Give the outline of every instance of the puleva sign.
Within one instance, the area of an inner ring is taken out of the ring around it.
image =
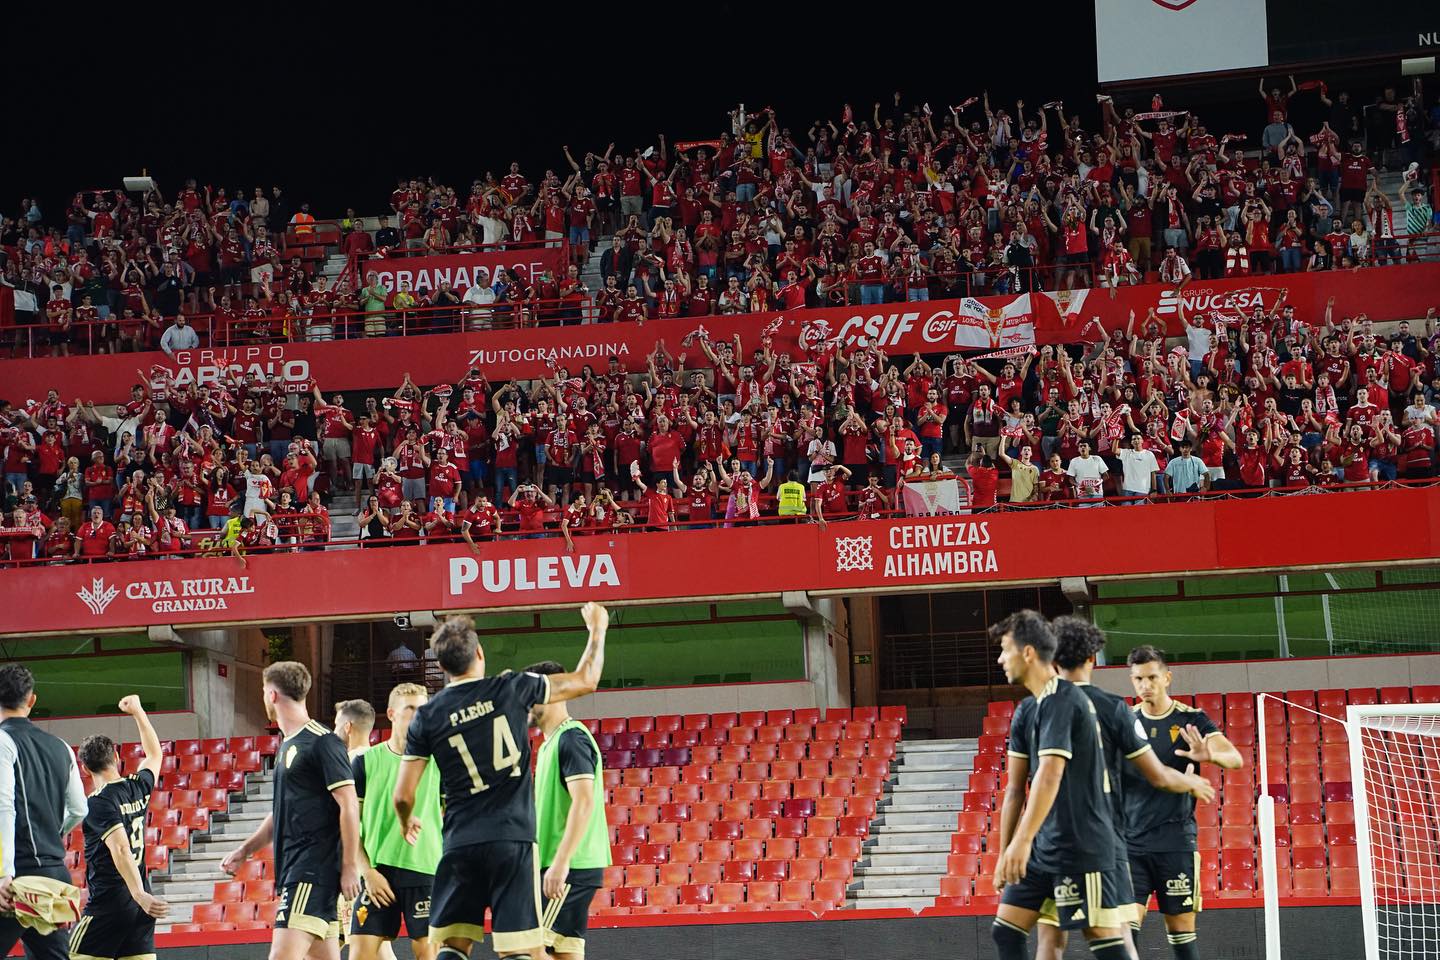
[[[478,582],[487,593],[503,593],[510,590],[520,591],[570,589],[619,588],[621,583],[614,557],[609,553],[567,554],[553,556],[502,558],[452,557],[449,562],[448,586],[451,597],[463,595],[466,586]]]

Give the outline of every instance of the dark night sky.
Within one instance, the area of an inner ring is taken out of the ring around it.
[[[800,138],[817,117],[838,119],[844,101],[866,117],[874,101],[901,91],[907,105],[928,100],[937,111],[989,88],[996,108],[1061,98],[1094,130],[1098,125],[1093,4],[1083,1],[1032,10],[1003,32],[993,16],[908,5],[895,17],[876,7],[860,18],[827,4],[784,5],[733,1],[702,5],[705,13],[666,9],[661,32],[648,11],[619,4],[545,5],[537,23],[515,30],[505,8],[491,5],[431,12],[407,3],[392,24],[367,6],[288,16],[245,6],[219,15],[192,6],[180,14],[139,12],[111,23],[31,3],[7,15],[6,76],[12,80],[0,184],[0,210],[13,217],[21,197],[37,193],[51,223],[76,189],[119,186],[121,177],[149,169],[170,197],[186,176],[232,189],[280,183],[294,203],[309,199],[318,217],[339,216],[351,205],[363,214],[382,212],[396,176],[431,174],[460,188],[489,169],[501,174],[513,158],[533,180],[546,167],[565,169],[560,147],[567,142],[578,156],[613,139],[622,153],[663,131],[671,141],[718,136],[737,100],[752,109],[771,104]],[[1252,77],[1194,84],[1182,91],[1187,107],[1202,102],[1211,130],[1260,129]],[[1117,103],[1148,109],[1149,89],[1117,94]]]
[[[9,136],[28,129],[31,144],[7,146],[0,209],[13,216],[20,197],[39,192],[49,219],[77,188],[118,186],[120,178],[148,168],[170,197],[185,176],[231,188],[280,182],[295,202],[310,198],[317,216],[381,210],[397,175],[432,173],[458,187],[515,159],[532,179],[546,166],[563,167],[562,143],[576,151],[651,142],[660,130],[670,139],[708,138],[720,134],[737,100],[752,108],[771,104],[799,136],[816,117],[839,118],[842,102],[852,102],[859,116],[898,89],[909,102],[957,103],[986,86],[1008,110],[1019,95],[1032,107],[1059,94],[1094,113],[1094,23],[1089,3],[1073,4],[1020,45],[1002,41],[959,7],[940,15],[908,13],[903,26],[878,12],[860,21],[814,5],[776,16],[774,4],[708,4],[705,15],[666,13],[664,33],[638,26],[655,20],[639,8],[618,21],[624,5],[588,4],[569,16],[548,5],[544,35],[522,32],[507,40],[490,4],[433,15],[414,13],[392,28],[366,18],[369,11],[354,7],[348,30],[334,16],[254,22],[187,12],[183,20],[150,18],[138,27],[87,22],[82,32],[31,13],[14,34],[38,39],[14,44],[5,64],[36,96],[19,102],[50,106],[22,121],[10,113]],[[74,52],[59,70],[56,48]]]

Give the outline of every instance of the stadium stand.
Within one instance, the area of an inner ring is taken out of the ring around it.
[[[604,752],[606,808],[614,862],[591,909],[594,916],[805,910],[817,913],[846,906],[848,886],[883,798],[906,718],[904,707],[831,710],[789,710],[585,720]],[[272,859],[249,860],[234,878],[219,879],[218,860],[237,840],[233,832],[212,832],[212,825],[260,820],[269,802],[267,771],[278,749],[278,736],[166,741],[161,784],[152,796],[147,829],[147,868],[156,874],[157,889],[181,917],[189,905],[190,917],[171,924],[172,933],[267,929],[274,910]],[[67,837],[67,865],[77,885],[83,885],[83,850],[78,829]],[[194,779],[219,768],[231,778],[217,788],[193,790]],[[139,744],[126,742],[119,749],[125,765],[139,763]],[[179,768],[185,760],[203,761],[203,769],[184,774]],[[371,742],[382,742],[389,730],[376,730]]]
[[[1183,338],[1166,338],[1149,316],[1122,330],[1087,326],[1083,344],[977,363],[953,357],[892,368],[874,348],[771,351],[769,343],[713,343],[699,326],[676,353],[658,337],[645,370],[563,371],[531,383],[489,383],[483,369],[431,390],[410,382],[352,408],[316,393],[290,402],[275,383],[244,378],[71,402],[55,394],[1,410],[7,507],[2,549],[11,561],[216,553],[243,536],[245,550],[313,548],[352,535],[392,543],[454,539],[467,524],[476,536],[761,518],[791,469],[808,488],[806,509],[840,517],[893,511],[904,480],[965,475],[974,507],[1092,498],[1104,494],[1214,491],[1385,482],[1434,476],[1435,416],[1430,397],[1437,329],[1376,328],[1354,304],[1340,316],[1297,316],[1275,302],[1243,316],[1195,315]],[[852,302],[869,303],[1161,280],[1201,279],[1433,260],[1433,213],[1419,169],[1377,177],[1394,139],[1375,129],[1349,143],[1319,124],[1244,152],[1244,135],[1215,136],[1185,110],[1142,113],[1099,96],[1099,134],[1056,109],[969,102],[945,112],[895,102],[800,130],[785,127],[773,111],[738,117],[712,142],[568,158],[574,173],[532,180],[518,169],[465,191],[422,179],[398,183],[373,237],[361,217],[321,222],[277,192],[200,187],[192,179],[172,196],[80,193],[59,222],[32,206],[3,227],[7,284],[38,296],[39,312],[17,327],[12,352],[113,351],[176,344],[232,345],[425,332],[509,323],[662,319]],[[361,272],[374,254],[426,255],[500,244],[563,252],[557,274],[497,279],[479,300],[452,291],[389,290]],[[255,529],[211,535],[245,500]],[[1188,439],[1201,466],[1165,472]],[[1084,440],[1098,459],[1075,464]],[[166,329],[183,312],[192,329]]]

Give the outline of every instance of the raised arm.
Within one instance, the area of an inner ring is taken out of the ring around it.
[[[588,629],[587,644],[574,672],[549,675],[549,702],[567,701],[594,692],[597,688],[603,671],[605,642],[609,619],[608,611],[604,606],[590,601],[584,605],[580,611]]]

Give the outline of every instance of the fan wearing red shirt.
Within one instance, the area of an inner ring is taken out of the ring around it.
[[[940,401],[939,392],[932,388],[927,391],[925,402],[919,405],[915,419],[921,446],[922,456],[927,459],[934,453],[938,453],[942,451],[944,433],[949,411],[946,405]]]
[[[500,529],[500,517],[499,512],[482,492],[457,518],[462,538],[478,556],[482,552],[474,540],[475,536],[494,538]]]
[[[544,536],[545,524],[545,515],[548,508],[554,506],[554,501],[539,488],[533,484],[521,484],[511,496],[508,505],[519,514],[519,531],[523,539],[538,539]]]
[[[967,466],[970,482],[970,506],[976,510],[994,507],[996,503],[996,496],[998,485],[998,470],[989,456],[978,450],[970,455]]]
[[[445,513],[453,513],[455,506],[455,496],[461,485],[461,475],[455,464],[451,462],[447,450],[441,449],[436,454],[430,468],[428,494],[432,500],[437,499],[441,500]]]
[[[1363,145],[1355,141],[1350,152],[1343,157],[1339,165],[1340,173],[1340,198],[1342,205],[1340,214],[1344,221],[1349,222],[1352,204],[1357,211],[1363,211],[1363,203],[1370,172],[1373,168],[1373,164],[1365,154]]]
[[[1239,462],[1239,479],[1246,487],[1261,488],[1267,486],[1268,458],[1265,451],[1260,445],[1259,435],[1254,429],[1246,432],[1242,446],[1237,450],[1236,455]]]
[[[78,539],[71,531],[69,518],[61,516],[57,519],[52,529],[46,534],[42,546],[43,556],[55,560],[65,560],[77,555]]]
[[[115,527],[105,519],[103,511],[97,506],[91,508],[90,519],[81,526],[77,534],[79,545],[78,557],[89,559],[100,558],[107,555],[111,539],[116,533]]]
[[[670,494],[669,479],[661,476],[655,480],[655,486],[653,490],[637,477],[635,481],[648,508],[648,522],[651,528],[657,530],[666,530],[674,521],[674,499]]]
[[[685,447],[685,439],[679,431],[674,429],[668,417],[661,415],[656,419],[656,429],[649,439],[649,446],[652,482],[659,486],[667,481],[670,475],[677,469],[680,457]]]
[[[430,510],[420,517],[420,527],[421,535],[427,542],[448,536],[454,530],[455,520],[452,510],[446,507],[444,498],[440,496],[433,496],[430,500]],[[454,465],[450,464],[453,470]]]
[[[847,482],[852,475],[850,470],[842,465],[831,466],[826,480],[817,485],[811,500],[814,518],[823,526],[827,517],[833,518],[850,513]]]

